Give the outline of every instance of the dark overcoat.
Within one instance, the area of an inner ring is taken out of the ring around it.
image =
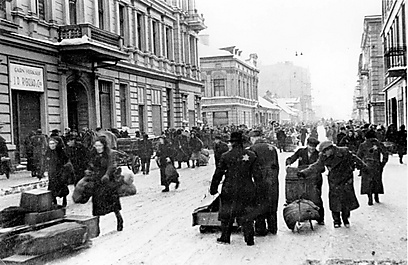
[[[385,146],[381,142],[374,138],[370,138],[365,140],[360,146],[358,150],[357,155],[359,157],[367,164],[368,168],[361,173],[361,194],[373,194],[371,193],[383,194],[384,192],[382,177],[383,169],[388,160],[388,152]]]
[[[95,216],[100,216],[105,215],[111,212],[121,211],[121,206],[119,198],[119,194],[118,190],[119,186],[114,182],[116,182],[114,174],[116,167],[113,156],[112,152],[104,152],[100,154],[93,150],[90,156],[90,162],[87,168],[93,172],[92,177],[95,183],[94,192],[92,199],[92,214]],[[105,175],[109,176],[109,182],[102,182],[101,178]]]
[[[191,152],[189,146],[188,138],[186,135],[180,134],[175,137],[174,141],[173,141],[176,152],[175,160],[181,162],[188,162],[191,156]]]
[[[72,146],[66,145],[65,150],[66,154],[70,162],[72,163],[74,171],[74,177],[73,184],[76,185],[85,175],[84,171],[87,169],[89,157],[88,150],[82,143],[76,143],[74,144],[76,145]]]
[[[229,149],[228,144],[222,141],[218,142],[220,143],[215,143],[214,146],[214,152],[215,164],[217,165],[219,162],[223,153],[227,152]]]
[[[164,144],[160,144],[159,143],[157,153],[156,151],[157,162],[160,169],[161,175],[161,185],[165,186],[169,185],[168,184],[167,178],[165,174],[165,169],[168,163],[165,159],[170,158],[172,164],[173,162],[174,164],[174,156],[175,152],[172,146],[167,142]]]
[[[230,222],[236,217],[241,217],[246,215],[253,211],[256,201],[256,191],[252,173],[255,165],[256,155],[252,150],[245,149],[241,146],[235,146],[229,151],[223,154],[213,176],[210,188],[211,194],[215,194],[222,179],[224,179],[220,196],[221,202],[218,219],[223,222]]]
[[[267,209],[272,212],[276,212],[277,211],[279,195],[279,183],[278,179],[279,171],[279,163],[278,154],[275,147],[268,143],[263,139],[258,139],[250,148],[250,150],[254,151],[257,157],[254,170],[254,174],[259,174],[254,178],[256,181],[257,195],[258,203],[262,208]]]
[[[48,171],[48,178],[49,182],[48,186],[48,190],[50,190],[53,197],[66,197],[69,193],[68,185],[68,181],[65,177],[63,170],[64,170],[64,165],[68,162],[68,158],[64,151],[61,147],[57,147],[56,149],[52,150],[48,148],[45,155],[45,167],[43,171]]]
[[[148,139],[144,139],[139,142],[139,146],[138,155],[143,159],[149,159],[152,157],[153,153],[153,146],[152,142]]]
[[[329,194],[329,202],[330,210],[334,212],[349,211],[357,209],[359,204],[355,194],[353,183],[353,172],[356,166],[359,169],[366,167],[365,163],[349,151],[347,147],[339,147],[333,146],[334,154],[328,157],[321,153],[317,161],[304,170],[300,171],[306,175],[314,174],[317,172],[323,172],[326,166],[329,172],[328,174]]]
[[[7,157],[9,157],[7,143],[6,145],[6,141],[1,135],[0,137],[0,158],[3,157],[9,158]],[[7,161],[0,161],[0,174],[9,174],[10,170],[10,167],[9,160],[5,160]]]

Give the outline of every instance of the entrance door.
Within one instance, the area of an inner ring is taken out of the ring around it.
[[[76,82],[68,84],[67,94],[68,102],[68,127],[72,130],[81,131],[85,127],[89,128],[88,100],[87,94],[85,88],[79,83]]]
[[[16,161],[21,162],[18,160],[22,157],[25,157],[24,140],[30,133],[34,131],[41,128],[40,100],[40,93],[23,91],[19,91],[13,90],[12,93],[13,117],[13,128],[14,142],[16,146]]]
[[[152,108],[152,113],[153,131],[154,135],[159,136],[157,135],[161,135],[162,131],[162,127],[161,112],[161,106],[159,105],[153,105]]]
[[[391,101],[391,122],[396,126],[398,126],[398,119],[397,106],[397,102],[396,98],[392,98]]]

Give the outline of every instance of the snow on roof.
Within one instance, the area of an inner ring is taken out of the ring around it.
[[[258,101],[260,106],[271,109],[276,109],[280,110],[281,108],[278,107],[277,104],[270,102],[267,100],[261,97],[258,97]]]
[[[283,111],[290,115],[294,116],[298,116],[299,110],[298,110],[287,105],[288,104],[287,99],[283,98],[275,98],[268,100],[269,99],[265,99],[266,101],[274,103]]]

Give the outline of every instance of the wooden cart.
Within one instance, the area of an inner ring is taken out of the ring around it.
[[[141,163],[139,155],[138,156],[139,150],[139,143],[141,140],[137,138],[119,138],[117,142],[116,159],[117,157],[116,162],[121,166],[128,166],[128,168],[135,174],[139,173]]]

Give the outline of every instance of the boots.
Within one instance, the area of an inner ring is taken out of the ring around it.
[[[380,203],[379,198],[379,196],[376,192],[374,195],[374,199],[376,203]]]
[[[166,188],[161,191],[163,192],[169,192],[169,186],[168,185],[164,187]]]
[[[219,238],[217,238],[217,243],[226,244],[230,244],[230,238],[231,234],[232,224],[231,222],[221,222],[221,237]]]
[[[178,161],[178,165],[177,169],[180,169],[181,167],[181,163],[182,162]]]
[[[115,213],[117,220],[117,231],[122,231],[123,229],[123,219],[120,212],[119,211],[115,212]]]
[[[403,164],[403,160],[401,159],[404,157],[400,157],[399,162],[401,164]]]
[[[67,206],[67,199],[65,195],[63,198],[62,206],[65,207]]]
[[[246,222],[242,225],[243,229],[244,236],[244,240],[247,244],[249,246],[253,246],[254,244],[254,230],[253,223],[251,220],[250,222]]]
[[[373,205],[373,199],[372,194],[368,194],[367,197],[368,195],[368,205],[371,206]]]

